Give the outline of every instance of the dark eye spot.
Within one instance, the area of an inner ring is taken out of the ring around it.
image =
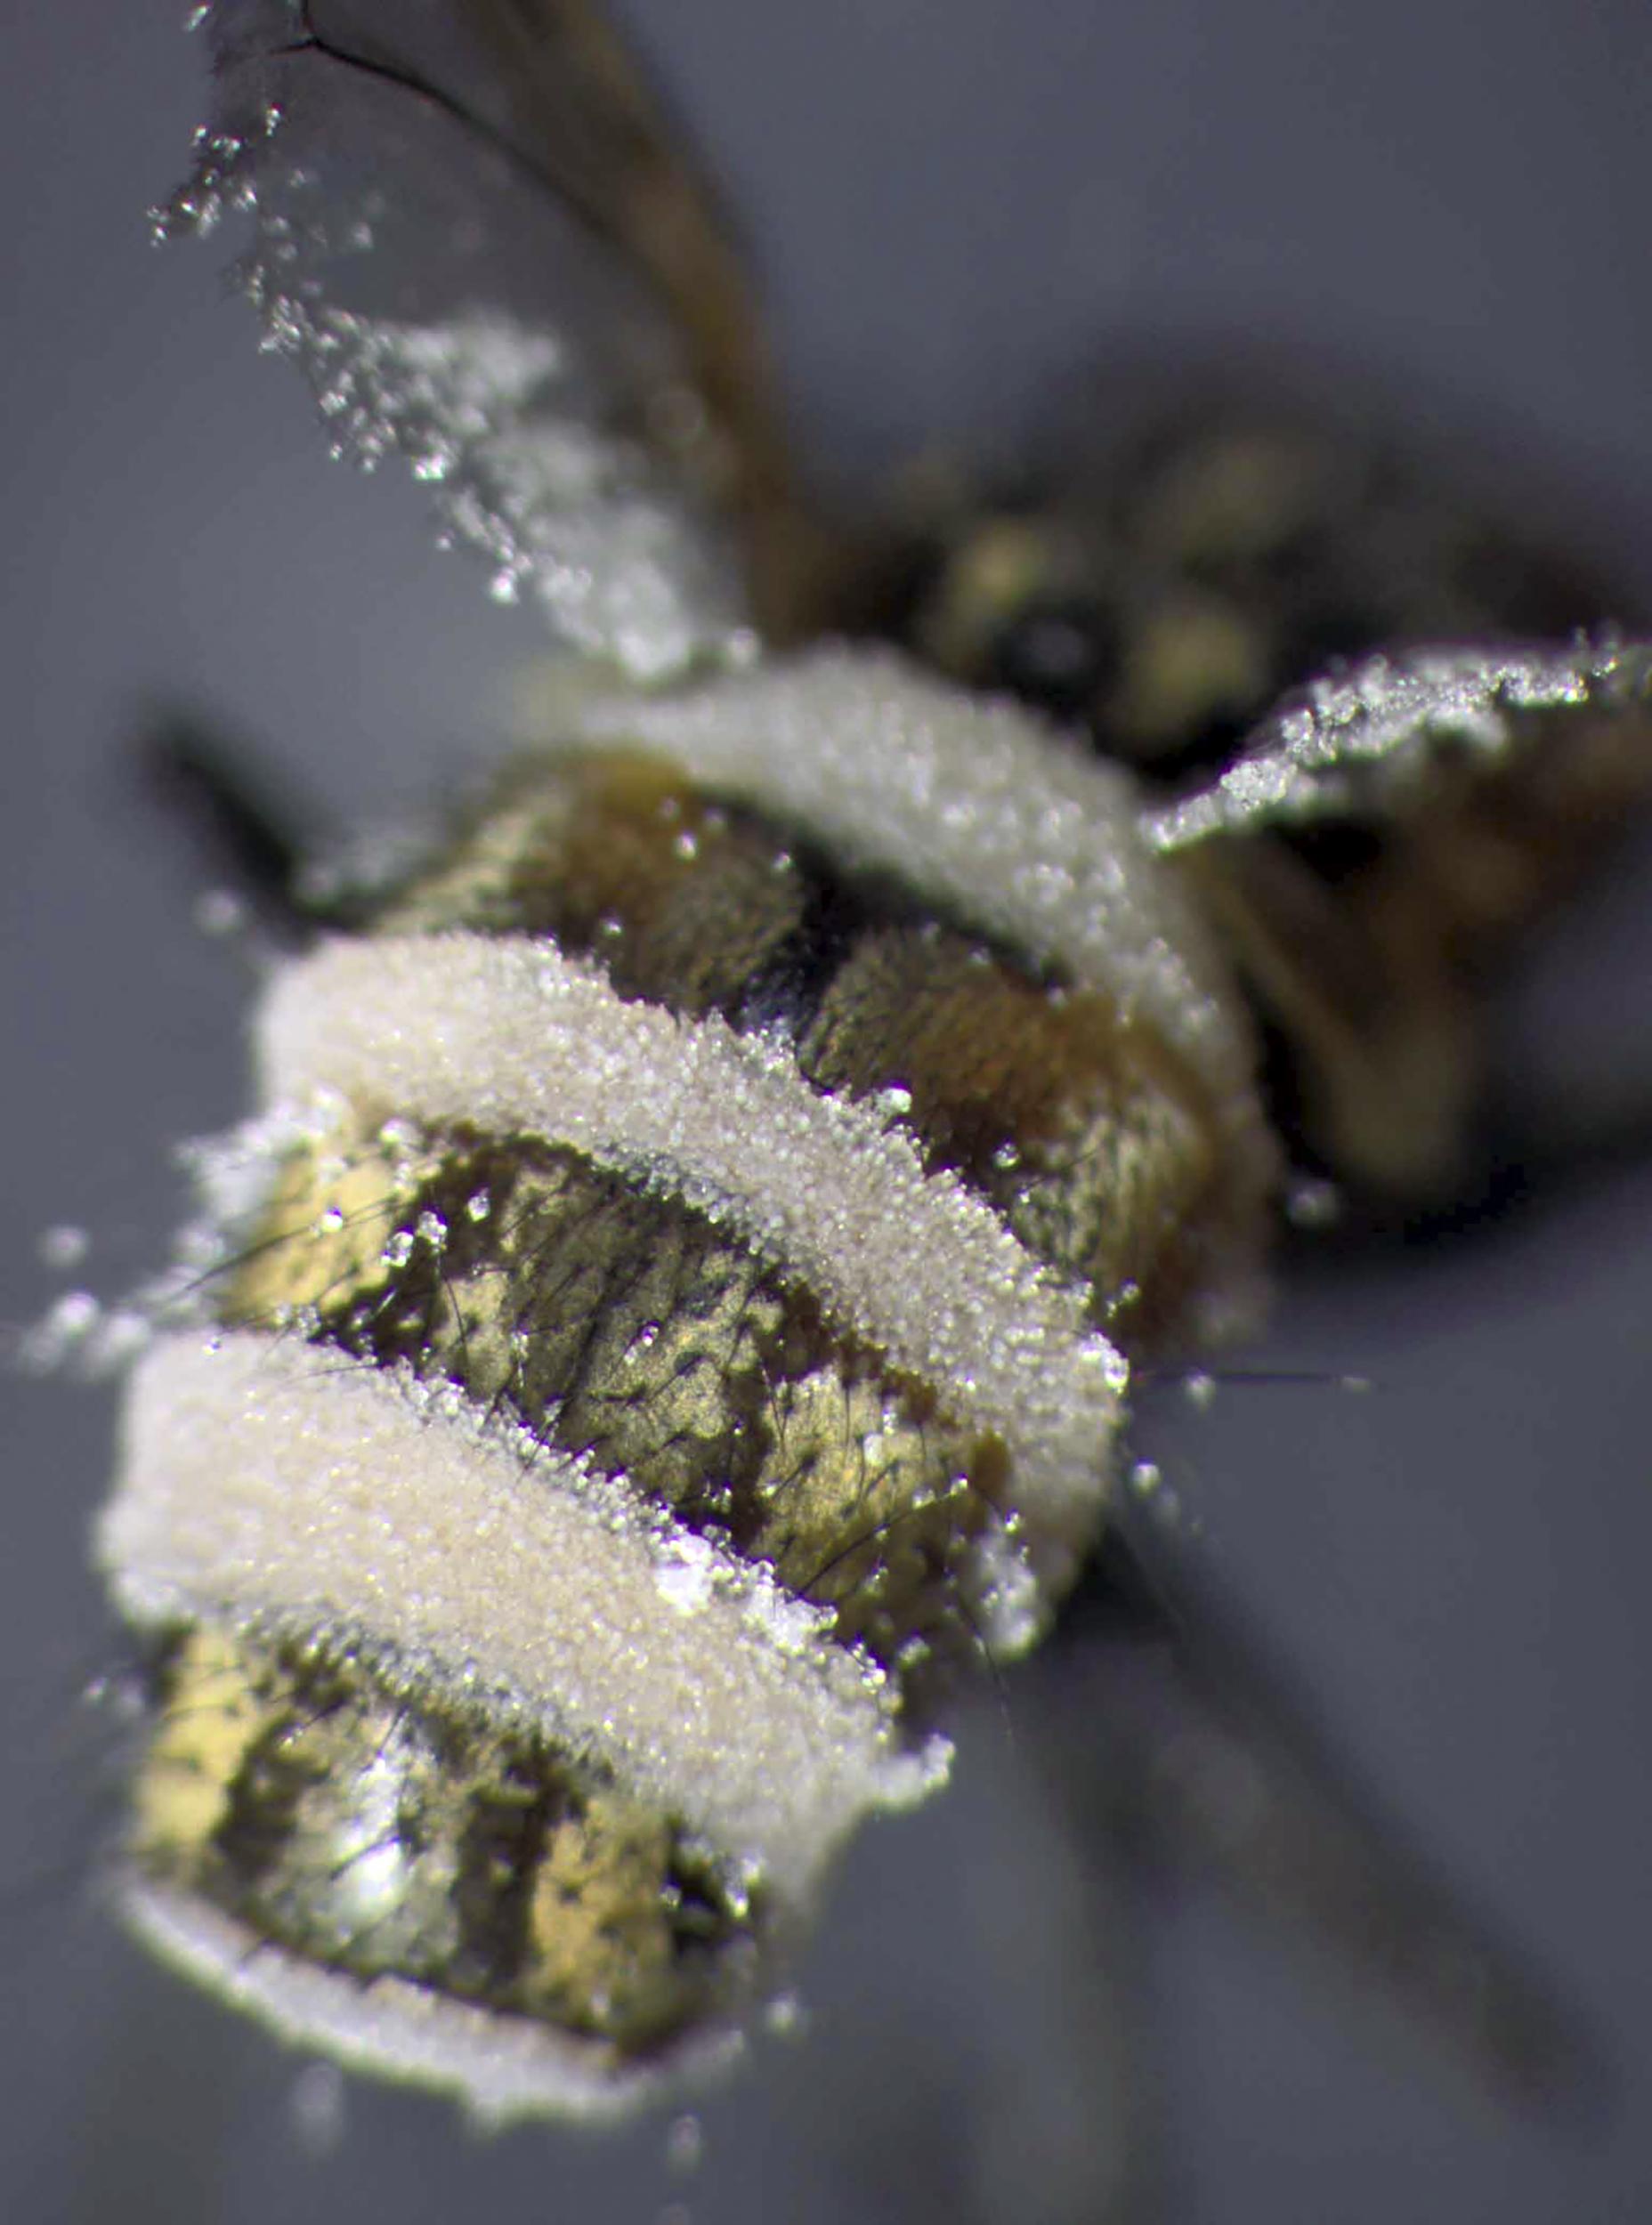
[[[1115,616],[1098,604],[1078,600],[1028,603],[997,635],[991,649],[985,677],[988,685],[1008,692],[1025,703],[1066,720],[1092,713],[1099,698],[1116,680],[1121,664],[1121,627]]]

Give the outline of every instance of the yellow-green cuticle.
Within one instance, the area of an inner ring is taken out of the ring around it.
[[[933,909],[886,878],[830,860],[806,833],[694,789],[662,760],[620,752],[525,761],[482,815],[394,897],[375,928],[397,933],[454,929],[542,935],[600,964],[620,995],[785,1036],[806,1080],[822,1091],[868,1099],[910,1130],[930,1170],[954,1173],[999,1210],[1029,1249],[1062,1275],[1090,1285],[1097,1320],[1136,1349],[1172,1344],[1215,1255],[1259,1235],[1265,1201],[1229,1163],[1218,1115],[1201,1080],[1153,1030],[1131,1020],[1097,987],[1074,988]]]
[[[292,1324],[362,1359],[457,1384],[479,1410],[626,1479],[643,1498],[749,1559],[765,1561],[794,1594],[836,1610],[838,1635],[890,1662],[973,1645],[968,1584],[974,1542],[1007,1506],[1010,1464],[1000,1437],[950,1420],[927,1388],[832,1325],[807,1291],[782,1279],[696,1210],[645,1193],[570,1151],[522,1137],[496,1142],[461,1132],[410,1142],[400,1132],[302,1147],[286,1161],[263,1226],[223,1289],[220,1309],[229,1325]]]
[[[389,1973],[454,1998],[607,2043],[621,2056],[644,2056],[716,2012],[749,1984],[761,1925],[760,1897],[668,1815],[624,1792],[601,1770],[523,1731],[447,1704],[423,1684],[416,1698],[341,1651],[266,1635],[199,1626],[170,1638],[153,1673],[150,1743],[138,1770],[128,1857],[143,1880],[199,1897],[279,1949],[361,1980]]]

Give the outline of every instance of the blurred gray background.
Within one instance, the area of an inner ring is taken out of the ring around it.
[[[846,469],[872,470],[927,439],[1010,422],[1105,341],[1178,351],[1238,339],[1356,364],[1434,421],[1471,421],[1652,587],[1651,21],[1643,0],[1163,1],[1153,12],[1084,0],[843,0],[831,10],[636,0],[626,9],[731,183],[765,273],[806,435]],[[1380,1395],[1232,1390],[1168,1448],[1215,1561],[1398,1816],[1595,2019],[1622,2071],[1616,2115],[1570,2132],[1499,2116],[1403,2030],[1199,1896],[1169,1905],[1154,1938],[1163,2093],[1189,2225],[1271,2219],[1630,2220],[1652,2195],[1652,1638],[1641,1600],[1652,1564],[1651,1169],[1431,1264],[1286,1299],[1266,1355],[1276,1364],[1374,1374]],[[536,643],[530,620],[489,606],[478,572],[431,549],[413,491],[328,465],[297,379],[262,360],[205,251],[147,249],[142,209],[174,182],[204,98],[174,0],[89,0],[15,15],[1,89],[5,734],[4,1322],[22,1324],[75,1282],[117,1292],[159,1255],[181,1197],[168,1153],[238,1111],[244,968],[194,928],[190,864],[124,787],[122,748],[147,701],[179,699],[218,713],[344,815],[417,794],[500,724],[507,675]],[[969,1728],[956,1794],[856,1849],[802,1987],[811,2026],[703,2107],[699,2171],[668,2167],[663,2120],[596,2140],[539,2130],[481,2143],[435,2102],[360,2088],[332,2128],[328,2093],[261,2037],[149,1969],[98,1914],[91,1883],[111,1792],[78,1695],[112,1655],[84,1544],[108,1462],[109,1398],[61,1382],[5,1382],[6,1543],[1,1557],[0,2214],[20,2221],[451,2219],[888,2225],[1081,2215],[1105,2161],[1089,2131],[1081,1970],[1107,1950],[1078,1845],[1063,1840],[995,1706]],[[1651,1072],[1644,846],[1539,986],[1531,1022],[1572,1076]],[[39,1232],[64,1221],[92,1231],[91,1256],[67,1277],[39,1259]]]

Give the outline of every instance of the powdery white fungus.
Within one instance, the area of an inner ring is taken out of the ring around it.
[[[1312,1233],[1334,1227],[1343,1210],[1343,1193],[1337,1183],[1308,1175],[1294,1175],[1284,1195],[1285,1216],[1292,1226]]]
[[[749,1616],[760,1625],[770,1643],[783,1654],[800,1654],[830,1635],[836,1618],[833,1609],[794,1597],[779,1587],[753,1594],[746,1605]]]
[[[715,1592],[718,1573],[718,1555],[711,1541],[702,1535],[684,1531],[663,1549],[656,1574],[656,1583],[661,1598],[681,1614],[692,1615],[699,1612]]]
[[[1110,994],[1126,1015],[1138,1014],[1194,1063],[1208,1081],[1235,1148],[1270,1170],[1273,1155],[1253,1088],[1251,1044],[1223,962],[1182,892],[1146,852],[1138,829],[1141,795],[1131,778],[1008,701],[980,697],[933,678],[893,651],[830,647],[652,699],[632,694],[560,695],[570,719],[552,744],[642,746],[668,756],[698,781],[803,825],[858,864],[887,870],[984,932]]]
[[[142,1288],[139,1300],[152,1319],[207,1319],[214,1276],[237,1251],[264,1210],[281,1167],[294,1149],[322,1143],[337,1130],[341,1107],[314,1102],[297,1119],[287,1112],[264,1112],[215,1137],[193,1139],[180,1148],[176,1157],[195,1185],[200,1210],[175,1239],[173,1265]]]
[[[455,1391],[364,1367],[331,1349],[241,1332],[208,1340],[189,1332],[161,1339],[133,1371],[116,1488],[99,1521],[98,1551],[120,1605],[140,1625],[193,1617],[342,1629],[454,1691],[499,1692],[563,1740],[622,1767],[633,1785],[733,1855],[757,1862],[780,1899],[804,1899],[815,1871],[860,1816],[927,1791],[937,1759],[903,1751],[894,1694],[874,1665],[820,1635],[813,1645],[775,1645],[754,1604],[779,1592],[772,1574],[678,1529],[626,1488],[517,1431],[486,1425]],[[680,1573],[692,1568],[695,1596],[683,1597]]]
[[[146,1299],[106,1306],[90,1293],[74,1290],[57,1301],[44,1318],[20,1334],[11,1348],[18,1365],[28,1372],[46,1373],[70,1367],[84,1379],[95,1380],[117,1372],[147,1347],[155,1331],[155,1317]]]
[[[65,1272],[83,1263],[90,1249],[90,1237],[84,1228],[75,1225],[61,1224],[45,1229],[37,1240],[37,1254],[43,1265],[54,1271]]]
[[[45,1316],[20,1337],[18,1347],[19,1363],[30,1371],[50,1372],[73,1358],[81,1359],[102,1320],[102,1307],[93,1293],[78,1290],[66,1292],[54,1301]]]
[[[808,2023],[808,2012],[800,1996],[792,1990],[786,1989],[774,1994],[765,2005],[762,2019],[765,2030],[775,2038],[796,2042],[805,2036]]]
[[[644,449],[599,423],[579,368],[551,337],[499,316],[472,316],[427,327],[319,304],[279,282],[287,274],[269,262],[255,269],[252,294],[272,347],[296,359],[309,377],[336,449],[368,464],[398,451],[434,493],[442,526],[489,561],[493,599],[514,603],[528,589],[569,642],[646,680],[675,673],[700,653],[741,654],[745,637],[730,574],[717,563],[704,522],[659,475]]]
[[[215,939],[226,938],[242,932],[249,925],[247,904],[234,891],[223,888],[212,888],[203,892],[197,899],[194,907],[194,918],[197,928],[204,935]]]
[[[439,1124],[464,1121],[488,1133],[530,1133],[634,1172],[711,1214],[815,1290],[842,1322],[930,1384],[958,1416],[999,1432],[1016,1459],[1016,1495],[1037,1556],[1053,1548],[1052,1574],[1091,1536],[1128,1372],[1120,1353],[1085,1323],[1082,1298],[1039,1267],[989,1208],[951,1175],[926,1175],[911,1140],[885,1128],[871,1107],[816,1094],[782,1047],[737,1034],[717,1017],[692,1022],[619,997],[599,970],[530,940],[458,934],[328,943],[272,976],[256,1026],[263,1082],[270,1097],[298,1106],[318,1090]]]
[[[700,2119],[693,2113],[684,2113],[674,2119],[667,2132],[665,2158],[668,2169],[681,2175],[687,2175],[697,2170],[702,2161],[704,2150],[704,2132]]]
[[[347,2127],[348,2100],[344,2078],[337,2065],[326,2061],[306,2063],[295,2080],[289,2105],[295,2137],[305,2156],[320,2161],[335,2153],[342,2142]]]
[[[626,2064],[610,2044],[468,2004],[392,1976],[364,1979],[297,1959],[199,1899],[130,1877],[120,1890],[122,1912],[146,1946],[230,2005],[252,2013],[289,2044],[325,2049],[345,2067],[451,2092],[481,2122],[490,2126],[549,2113],[601,2121],[619,2117],[652,2096],[662,2077],[703,2075],[728,2063],[742,2048],[740,2035],[725,2027],[700,2031],[666,2060]]]
[[[1015,1538],[1003,1526],[991,1526],[976,1541],[970,1579],[970,1614],[989,1661],[1004,1663],[1027,1652],[1042,1635],[1049,1622],[1052,1605],[1049,1591],[1038,1582]]]
[[[443,533],[480,551],[501,599],[534,596],[563,638],[641,676],[676,670],[696,656],[741,653],[746,613],[716,517],[691,492],[699,451],[681,336],[652,292],[553,191],[525,190],[520,173],[449,103],[411,99],[398,69],[419,77],[433,30],[425,10],[401,10],[374,35],[382,76],[341,69],[287,0],[246,0],[211,14],[215,105],[210,128],[198,136],[191,175],[155,221],[160,235],[211,232],[227,212],[252,214],[253,247],[236,272],[263,327],[266,347],[294,358],[312,385],[333,449],[369,465],[398,453],[434,495]],[[547,84],[569,107],[544,143],[581,145],[601,95],[565,55]],[[648,438],[671,419],[676,469]]]
[[[1443,740],[1492,759],[1517,750],[1525,723],[1536,716],[1652,710],[1652,649],[1607,635],[1566,649],[1434,650],[1371,658],[1342,674],[1318,680],[1287,700],[1258,727],[1242,754],[1219,779],[1171,805],[1141,814],[1142,838],[1154,851],[1173,853],[1211,837],[1271,824],[1302,824],[1329,814],[1398,807]]]

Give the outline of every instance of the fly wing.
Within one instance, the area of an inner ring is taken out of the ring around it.
[[[237,272],[274,349],[293,357],[308,376],[336,449],[370,465],[396,451],[435,492],[444,530],[484,554],[501,596],[532,595],[563,640],[645,679],[732,653],[777,603],[797,519],[755,320],[714,207],[622,48],[579,0],[218,0],[205,13],[215,63],[215,103],[190,178],[157,218],[161,233],[210,231],[224,213],[249,213],[254,239]]]
[[[1350,664],[1285,699],[1223,773],[1176,801],[1149,805],[1140,821],[1145,840],[1194,892],[1288,1051],[1298,1137],[1365,1202],[1436,1207],[1470,1188],[1482,1093],[1482,993],[1528,926],[1567,894],[1652,797],[1652,646],[1606,633],[1558,645],[1412,649]]]
[[[1652,646],[1607,635],[1566,645],[1423,650],[1368,659],[1287,697],[1219,778],[1175,803],[1145,813],[1141,825],[1150,847],[1170,854],[1217,837],[1250,834],[1264,827],[1305,827],[1331,820],[1395,821],[1429,805],[1430,786],[1478,765],[1487,776],[1517,770],[1550,754],[1573,755],[1588,740],[1599,757],[1623,734],[1618,753],[1646,760],[1645,728],[1652,716]]]

